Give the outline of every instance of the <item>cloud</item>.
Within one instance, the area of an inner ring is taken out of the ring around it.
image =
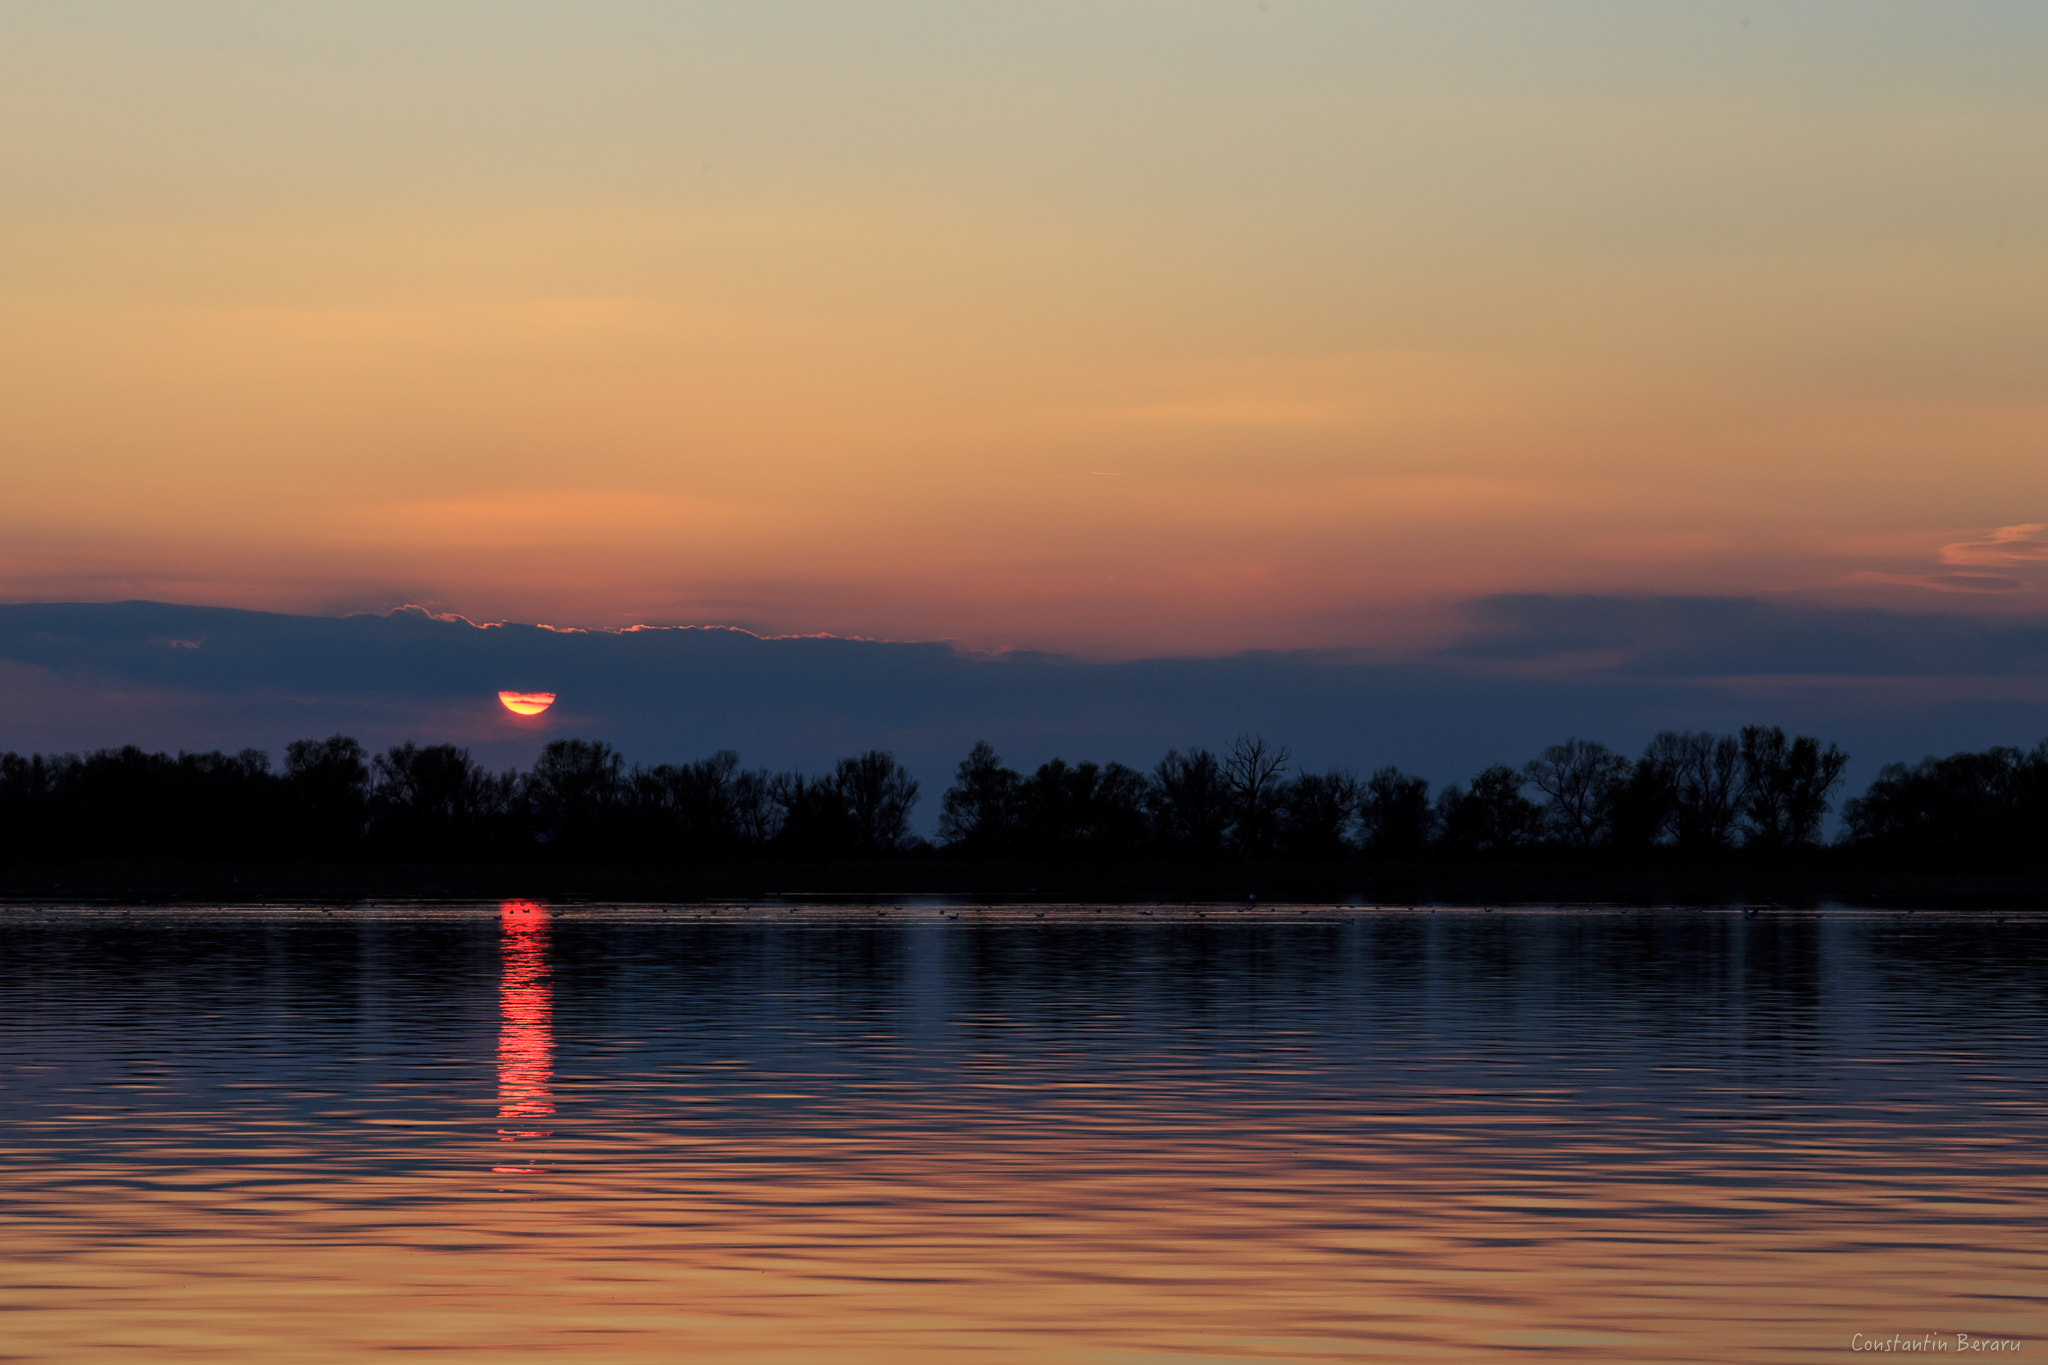
[[[1762,675],[1797,677],[1896,677],[2048,675],[2048,618],[1846,609],[1769,602],[1753,598],[1566,596],[1528,594],[1486,597],[1465,605],[1470,628],[1442,657],[1472,664],[1517,665],[1556,674],[1597,670],[1618,676],[1708,678]]]
[[[1937,574],[1907,573],[1873,571],[1858,571],[1850,577],[1858,583],[1905,586],[1943,593],[2000,594],[2027,591],[2029,584],[2008,575],[1968,572]]]
[[[1955,573],[1935,576],[1930,582],[1941,587],[1954,590],[2001,593],[2005,592],[2024,591],[2027,585],[2020,580],[2006,575],[1978,573]]]
[[[2021,524],[1998,528],[1983,540],[1958,542],[1943,546],[1938,554],[1940,562],[1947,565],[1996,567],[2048,564],[2048,539],[2042,535],[2048,531],[2048,524]]]
[[[2048,621],[1837,610],[1739,599],[1517,596],[1466,603],[1466,633],[1451,649],[1399,659],[1279,652],[1095,664],[1036,653],[974,654],[943,643],[762,636],[731,628],[552,629],[515,623],[482,624],[412,608],[376,615],[312,617],[144,602],[0,605],[0,750],[80,750],[131,742],[170,749],[256,746],[277,754],[290,739],[346,731],[377,748],[408,740],[462,742],[494,765],[526,764],[549,737],[606,738],[639,762],[674,761],[732,747],[750,764],[816,770],[868,746],[893,749],[925,783],[928,822],[959,758],[980,738],[1025,768],[1059,755],[1153,765],[1168,747],[1221,746],[1250,731],[1290,746],[1303,767],[1400,765],[1443,783],[1575,734],[1633,751],[1659,729],[1778,724],[1840,742],[1858,759],[1850,780],[1865,781],[1877,763],[1996,743],[2031,743],[2048,733]],[[555,691],[560,699],[545,715],[522,721],[497,704],[498,691]]]
[[[1859,571],[1851,575],[1853,582],[1911,587],[1943,594],[2004,595],[2023,593],[2048,585],[2048,539],[2048,524],[2030,523],[1999,527],[1977,538],[1945,544],[1935,552],[1931,568],[1921,568],[1914,562],[1923,552],[1895,545],[1887,547],[1890,566]]]

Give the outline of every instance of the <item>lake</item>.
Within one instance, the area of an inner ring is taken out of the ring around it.
[[[1233,906],[1001,906],[938,901],[717,905],[55,906],[0,907],[0,1358],[354,1361],[389,1353],[653,1361],[1690,1361],[1843,1359],[1898,1335],[1955,1350],[1957,1333],[2048,1356],[2048,918],[2026,913]]]

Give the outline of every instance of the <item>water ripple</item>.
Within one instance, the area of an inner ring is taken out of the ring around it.
[[[995,907],[930,900],[879,905],[15,906],[0,912],[0,1222],[12,1266],[0,1296],[10,1353],[36,1359],[162,1358],[352,1360],[391,1349],[604,1355],[607,1359],[1175,1361],[1809,1359],[1848,1352],[1852,1335],[1966,1331],[2048,1345],[2047,921],[2029,915],[1416,910],[1360,907]]]

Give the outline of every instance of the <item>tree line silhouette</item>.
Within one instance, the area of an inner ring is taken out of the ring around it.
[[[1714,861],[1814,854],[1848,759],[1835,745],[1755,725],[1735,735],[1663,731],[1634,759],[1596,743],[1571,738],[1518,767],[1499,763],[1433,794],[1425,779],[1385,766],[1362,778],[1350,771],[1294,772],[1288,749],[1244,736],[1225,752],[1172,750],[1148,773],[1117,763],[1049,761],[1027,775],[1006,765],[988,743],[975,744],[940,799],[935,845],[911,832],[920,784],[888,751],[870,750],[816,776],[745,768],[730,750],[685,764],[631,765],[607,743],[566,738],[549,743],[528,771],[489,772],[460,746],[402,744],[375,755],[347,735],[291,743],[277,771],[264,751],[152,754],[133,746],[79,755],[0,755],[0,855],[14,860],[69,857],[375,858],[397,860],[872,858],[907,855],[1020,860],[1284,858],[1471,861],[1543,857]],[[1865,793],[1844,803],[1834,854],[1881,863],[2008,868],[2038,865],[2048,853],[2048,742],[2028,751],[2002,747],[1884,768]]]

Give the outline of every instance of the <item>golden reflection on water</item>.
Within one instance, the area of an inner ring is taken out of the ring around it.
[[[661,955],[639,985],[586,992],[608,1010],[707,958],[665,1012],[595,1014],[614,1053],[575,1054],[561,1086],[559,953],[570,933],[538,905],[496,906],[494,969],[471,998],[491,1003],[469,1037],[479,1070],[440,1081],[438,1042],[403,1066],[372,1069],[428,1011],[434,976],[393,1031],[350,1033],[288,991],[250,1004],[212,1090],[178,1090],[157,1070],[124,1061],[120,1081],[59,1086],[0,1126],[0,1241],[13,1265],[0,1289],[0,1352],[39,1360],[358,1361],[394,1352],[637,1361],[1033,1362],[1826,1360],[1847,1357],[1852,1333],[1967,1330],[2027,1339],[2026,1356],[2048,1350],[2048,1202],[2038,1048],[2020,1011],[1986,1032],[1943,1034],[1934,1013],[1884,1071],[1800,1017],[1785,1036],[1743,1049],[1682,1009],[1675,1022],[1704,1036],[1637,1042],[1597,1017],[1542,1037],[1533,1007],[1491,1032],[1438,1028],[1395,1009],[1408,999],[1472,1015],[1514,982],[1449,963],[1422,985],[1359,994],[1367,1021],[1398,1036],[1351,1071],[1370,1030],[1337,1047],[1335,1002],[1265,993],[1243,1017],[1256,1045],[1091,1017],[1159,1008],[1132,989],[1055,977],[999,1006],[959,962],[907,957],[889,968],[898,986],[931,969],[938,1022],[854,1008],[855,960],[897,942],[865,928],[820,952],[825,986],[788,962],[748,979],[746,938],[695,938]],[[263,1009],[321,1065],[263,1071]],[[1033,925],[1000,950],[1020,978],[1049,939]],[[1166,978],[1163,990],[1253,989],[1211,959],[1211,982]],[[951,1029],[958,1057],[937,1068],[917,1028]],[[1119,1054],[1088,1049],[1088,1029],[1114,1026]],[[153,1056],[138,1015],[117,1046]],[[167,1041],[214,1046],[166,1015]],[[545,1137],[546,1163],[504,1156]],[[1773,957],[1749,989],[1797,961]]]

